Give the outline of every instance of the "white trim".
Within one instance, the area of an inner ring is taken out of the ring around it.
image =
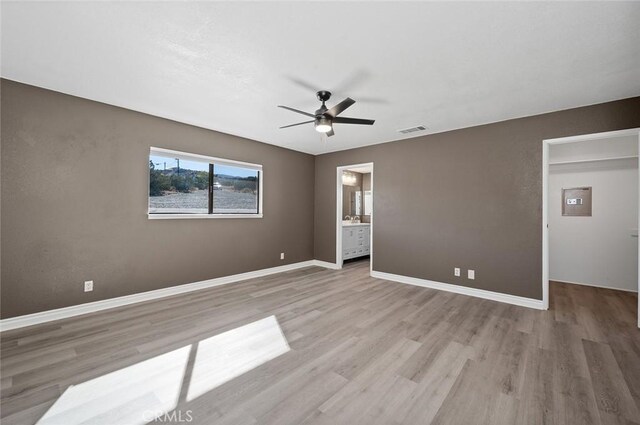
[[[608,286],[594,284],[588,283],[578,282],[563,280],[559,280],[551,278],[549,280],[553,282],[564,284],[568,284],[584,286],[599,288],[612,290],[616,290],[628,292],[632,293],[636,293],[638,292],[631,289],[627,289]]]
[[[187,214],[189,213],[180,214],[152,213],[147,214],[149,220],[177,219],[213,219],[236,218],[263,218],[263,214]]]
[[[185,160],[197,160],[220,165],[227,165],[236,166],[241,168],[250,169],[258,171],[262,171],[263,165],[246,162],[215,157],[209,156],[162,148],[152,147],[150,149],[150,154],[156,153],[160,155],[168,155],[178,157]]]
[[[548,217],[548,198],[549,164],[549,144],[543,141],[542,159],[543,163],[542,170],[542,225],[542,281],[543,306],[545,310],[549,310],[549,263],[548,258],[549,254],[549,240]]]
[[[549,164],[550,166],[554,165],[558,165],[577,164],[594,162],[607,161],[611,161],[631,159],[638,159],[637,155],[632,156],[623,156],[604,158],[599,158],[579,160],[564,161],[550,162]]]
[[[377,278],[401,283],[465,295],[530,308],[541,310],[545,310],[542,299],[540,300],[501,293],[456,285],[434,281],[382,272],[376,271],[372,271],[370,276]]]
[[[369,241],[370,259],[369,263],[370,265],[370,274],[373,273],[374,244],[373,236],[374,222],[375,218],[374,217],[374,210],[375,204],[373,200],[375,192],[374,189],[374,164],[375,163],[371,162],[371,176],[370,180],[371,186],[370,191],[371,189],[371,202],[372,204],[371,213],[369,217],[370,221]]]
[[[337,268],[341,269],[343,264],[342,255],[342,227],[340,224],[343,219],[342,215],[343,209],[343,198],[342,175],[342,171],[343,171],[341,167],[337,167],[336,176],[336,258],[335,256]]]
[[[186,284],[124,296],[41,312],[15,317],[0,320],[0,332],[67,318],[133,304],[214,287],[227,284],[313,266],[336,268],[335,264],[314,260],[310,260],[301,262],[227,276]]]
[[[314,266],[315,265],[316,266],[334,270],[338,270],[342,268],[337,265],[339,264],[318,260],[312,260]]]
[[[374,163],[372,162],[366,163],[354,164],[342,166],[338,166],[336,170],[336,264],[340,270],[343,264],[342,253],[342,226],[343,194],[342,173],[353,168],[370,168],[371,178],[371,184],[372,200],[375,195],[374,188]],[[370,272],[373,272],[373,230],[374,212],[372,209],[370,219],[370,226]]]
[[[639,152],[640,150],[640,128],[629,129],[574,136],[559,138],[542,140],[543,147],[542,162],[542,235],[542,270],[543,304],[546,310],[549,304],[549,250],[548,227],[548,187],[549,165],[549,146],[551,145],[596,140],[611,138],[637,136],[638,140]],[[640,329],[640,296],[638,302],[638,326]],[[640,262],[639,260],[638,271],[638,287],[640,293]],[[640,250],[640,237],[637,243]],[[640,210],[640,196],[639,198],[639,212]],[[640,213],[638,226],[640,227]]]
[[[542,142],[546,142],[550,144],[561,144],[597,140],[610,138],[623,137],[629,137],[637,135],[640,128],[632,128],[634,129],[629,129],[614,131],[605,132],[580,135],[558,138],[546,139]]]

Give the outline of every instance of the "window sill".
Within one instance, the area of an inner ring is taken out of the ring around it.
[[[148,219],[153,220],[180,219],[213,219],[236,218],[263,218],[263,214],[148,214]]]

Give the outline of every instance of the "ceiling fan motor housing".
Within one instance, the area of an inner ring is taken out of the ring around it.
[[[320,117],[316,117],[314,125],[316,126],[321,125],[326,125],[330,126],[332,125],[332,121],[330,117],[324,116],[318,116]]]
[[[331,92],[323,90],[321,91],[319,91],[316,93],[318,100],[322,101],[323,103],[329,100],[331,96]]]

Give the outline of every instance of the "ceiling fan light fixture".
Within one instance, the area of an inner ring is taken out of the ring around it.
[[[317,118],[315,122],[315,127],[316,131],[323,133],[326,133],[332,130],[332,124],[331,119],[323,116],[318,118]]]
[[[328,133],[331,129],[332,127],[329,125],[323,124],[319,124],[321,125],[316,125],[315,130],[321,133]]]

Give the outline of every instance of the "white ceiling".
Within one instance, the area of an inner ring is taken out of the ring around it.
[[[305,152],[316,154],[640,95],[640,2],[417,3],[311,2],[198,2],[116,2],[22,3],[2,2],[2,77]],[[335,125],[336,137],[324,138],[309,125],[280,130],[279,126],[306,120],[303,116],[276,107],[279,103],[311,112],[319,106],[314,93],[318,88],[334,91],[329,107],[349,95],[358,102],[342,115],[376,119],[374,127]],[[402,136],[396,130],[423,124],[429,131]]]

